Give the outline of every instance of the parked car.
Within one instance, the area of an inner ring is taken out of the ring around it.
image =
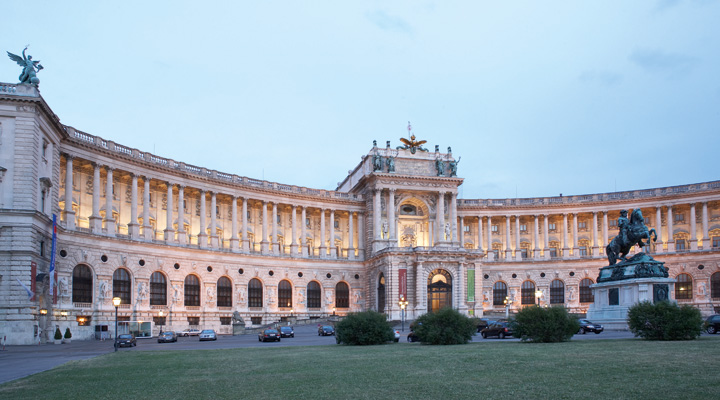
[[[129,347],[135,346],[137,345],[135,336],[131,334],[121,334],[117,336],[117,346],[120,347],[128,346]]]
[[[275,329],[266,329],[259,333],[258,340],[262,342],[271,341],[281,341],[281,334]]]
[[[184,337],[193,336],[197,336],[199,335],[201,331],[198,329],[187,329],[178,333],[178,336],[186,336]]]
[[[495,336],[501,339],[512,336],[512,331],[510,322],[500,321],[501,322],[496,322],[485,328],[481,330],[481,336],[484,338]]]
[[[178,342],[177,341],[177,334],[173,331],[165,331],[161,333],[160,333],[158,337],[158,343]]]
[[[394,340],[395,342],[399,342],[400,336],[400,332],[399,330],[395,330],[394,333]]]
[[[212,329],[207,329],[201,331],[198,336],[199,336],[199,341],[213,340],[213,341],[217,340],[217,336],[215,331]]]
[[[716,314],[708,317],[705,322],[706,332],[710,334],[714,334],[719,332],[720,330],[720,314]]]
[[[478,318],[477,331],[478,333],[489,326],[490,325],[496,322],[496,321],[490,319],[484,318],[480,318],[479,320]]]
[[[419,342],[420,340],[418,336],[413,332],[412,331],[408,334],[407,339],[407,341],[410,342]]]
[[[601,333],[604,329],[602,325],[598,324],[595,324],[589,321],[584,319],[581,319],[577,322],[579,322],[580,326],[578,333],[583,334],[587,333],[588,332],[593,332],[597,334]]]
[[[294,331],[292,327],[288,326],[281,326],[279,330],[281,338],[282,337],[290,337],[294,338]]]
[[[318,335],[321,336],[328,336],[335,335],[335,331],[333,327],[325,325],[326,326],[319,326],[318,329]]]

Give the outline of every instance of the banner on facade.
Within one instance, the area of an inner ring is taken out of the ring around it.
[[[35,296],[36,291],[36,287],[37,267],[37,263],[33,261],[32,263],[31,261],[31,290],[33,294],[32,298],[29,300],[34,301],[36,300],[36,294]]]
[[[470,302],[474,302],[475,292],[475,270],[473,269],[468,269],[467,274],[467,301]]]
[[[399,297],[402,301],[403,300],[407,299],[407,269],[399,269],[398,271],[399,285]]]

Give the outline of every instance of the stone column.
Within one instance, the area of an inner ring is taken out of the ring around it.
[[[573,220],[572,231],[573,239],[572,243],[573,243],[572,253],[574,257],[575,257],[579,256],[578,239],[578,213],[574,213],[573,216]]]
[[[541,257],[541,251],[539,245],[539,217],[538,213],[533,215],[534,221],[534,258],[536,259],[540,259]]]
[[[388,214],[388,238],[390,241],[390,247],[397,247],[397,239],[396,228],[397,226],[395,218],[395,189],[388,189],[387,216]]]
[[[445,238],[445,232],[444,234],[445,226],[445,222],[444,215],[445,211],[444,202],[445,192],[439,192],[438,197],[436,221],[436,245],[439,242],[444,242],[450,238]]]
[[[131,173],[131,212],[130,221],[128,225],[129,234],[132,239],[139,239],[138,209],[138,177],[135,173]]]
[[[562,257],[565,258],[569,257],[569,251],[567,237],[567,214],[563,212],[563,224],[562,228],[563,234],[563,247],[562,251],[563,251]]]
[[[100,215],[100,165],[96,163],[93,163],[93,192],[92,213],[89,219],[92,233],[96,234],[100,234],[102,230],[102,219]]]
[[[522,259],[521,249],[520,244],[520,216],[516,214],[515,219],[515,258],[517,261],[521,261]]]
[[[363,252],[365,248],[365,231],[364,214],[359,212],[358,215],[358,255],[360,259],[364,258],[364,254]]]
[[[549,215],[544,213],[543,218],[543,224],[544,222],[543,230],[544,228],[543,235],[543,243],[544,241],[543,249],[544,259],[550,259],[549,238]]]
[[[507,215],[504,217],[506,218],[505,231],[505,257],[506,261],[510,261],[512,260],[511,237],[511,231],[510,226],[511,220],[511,216]]]
[[[667,225],[668,229],[667,236],[667,252],[675,252],[674,230],[673,225],[674,224],[672,210],[673,205],[667,205]]]
[[[242,252],[247,253],[250,251],[248,236],[248,204],[247,197],[243,197],[242,206],[242,230],[241,234],[242,248]]]
[[[450,216],[451,230],[452,238],[448,238],[447,240],[457,243],[459,238],[457,222],[457,193],[451,193],[450,209],[449,212]],[[460,241],[460,246],[463,247],[462,241]]]
[[[712,248],[712,242],[709,236],[708,227],[708,213],[707,202],[702,202],[702,236],[703,240],[702,245],[703,250],[707,250]]]
[[[178,218],[177,239],[180,244],[184,245],[188,243],[187,236],[187,232],[184,225],[185,217],[185,207],[184,190],[185,186],[181,185],[178,185]]]
[[[220,239],[217,234],[217,192],[211,192],[211,210],[210,214],[211,218],[210,227],[210,241],[212,248],[216,248],[220,247]]]
[[[381,189],[376,188],[374,191],[373,215],[374,217],[373,225],[373,229],[375,240],[382,240],[381,219],[381,198],[380,200]]]
[[[353,223],[354,216],[352,211],[348,211],[348,246],[347,255],[349,260],[354,260],[355,258],[354,233],[354,221]]]
[[[296,257],[298,256],[297,227],[297,214],[296,216],[297,209],[297,205],[291,205],[291,241],[290,250],[291,256]]]
[[[424,299],[423,293],[424,294],[427,287],[427,279],[425,276],[423,267],[422,262],[417,262],[415,274],[416,278],[416,284],[415,305],[416,315],[420,315],[422,312],[419,310],[424,310],[427,305]]]
[[[690,249],[694,251],[698,250],[697,232],[696,227],[696,204],[691,202],[690,207],[690,226],[691,230],[689,243],[690,245]]]
[[[307,232],[306,234],[307,222],[306,211],[307,207],[302,207],[301,216],[301,240],[302,257],[308,257],[309,253],[306,238]]]
[[[327,256],[326,237],[326,228],[325,217],[326,209],[322,208],[320,214],[320,235],[321,237],[319,249],[320,254],[320,258],[324,258]]]
[[[207,213],[206,208],[206,194],[205,190],[200,189],[200,230],[198,236],[198,243],[200,248],[207,248],[208,242],[206,217]]]
[[[272,222],[271,241],[272,253],[276,255],[280,253],[279,243],[277,239],[278,234],[277,229],[277,223],[278,211],[277,202],[273,202],[272,209]]]
[[[171,243],[175,242],[175,231],[173,225],[173,184],[169,182],[166,182],[167,190],[166,216],[166,228],[164,231],[164,239],[167,243]]]
[[[113,217],[112,209],[113,201],[113,169],[107,166],[106,189],[106,208],[105,221],[106,231],[107,235],[111,236],[115,236],[116,232],[116,223]]]
[[[267,201],[263,199],[262,204],[262,228],[261,249],[261,254],[268,254],[269,252],[268,231],[268,220],[267,205]]]
[[[592,235],[593,245],[592,252],[592,256],[595,257],[599,257],[599,250],[597,236],[598,225],[597,212],[593,212],[592,231],[593,229]]]
[[[464,219],[465,218],[461,217],[460,218],[456,218],[455,220],[459,220],[458,231],[458,236],[457,234],[459,244],[461,248],[464,248],[464,241],[465,243],[464,235]]]
[[[465,279],[465,268],[463,263],[458,263],[458,293],[459,297],[458,302],[458,310],[463,314],[467,314],[467,297],[466,293],[467,287]]]
[[[663,241],[662,234],[662,220],[661,216],[662,210],[662,206],[658,206],[656,209],[656,219],[655,226],[657,236],[656,247],[656,253],[663,253],[664,251]]]
[[[73,201],[73,156],[66,154],[65,153],[66,163],[65,197],[65,205],[63,213],[65,224],[67,230],[76,230],[76,225],[75,214],[72,207]]]
[[[492,225],[491,216],[488,216],[487,219],[486,229],[487,243],[487,253],[486,251],[488,261],[493,261],[494,259],[494,254],[492,246]]]
[[[483,222],[483,218],[482,216],[478,216],[478,249],[481,253],[482,252],[484,251],[484,247]]]
[[[231,226],[232,232],[230,240],[231,251],[238,252],[239,250],[238,223],[237,196],[232,194],[231,201],[231,219],[232,217]]]
[[[330,222],[329,229],[330,235],[329,240],[330,258],[337,258],[337,249],[335,245],[335,210],[330,208]]]
[[[603,224],[602,230],[603,234],[603,254],[607,256],[605,249],[609,243],[608,236],[608,212],[604,210],[603,215],[603,220],[602,224]]]
[[[154,235],[153,228],[150,222],[150,178],[146,176],[143,176],[144,187],[143,196],[143,236],[145,240],[149,241],[154,239]]]

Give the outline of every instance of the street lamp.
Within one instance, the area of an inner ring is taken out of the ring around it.
[[[336,307],[333,307],[333,316],[337,315],[336,314]]]
[[[535,291],[536,302],[537,306],[540,306],[540,299],[543,293],[539,289]]]
[[[118,348],[117,344],[118,328],[118,308],[121,302],[121,298],[119,297],[115,297],[111,300],[115,308],[115,334],[114,347],[114,351],[117,352]]]
[[[509,305],[510,303],[509,298],[510,297],[506,296],[503,302],[505,306],[506,313],[505,317],[506,321],[509,317]]]
[[[163,330],[164,321],[163,320],[163,314],[164,314],[162,310],[160,310],[159,313],[160,332],[158,333],[162,334]]]
[[[401,308],[401,329],[404,333],[405,312],[407,304],[408,306],[408,301],[403,297],[401,296],[400,300],[398,303]]]

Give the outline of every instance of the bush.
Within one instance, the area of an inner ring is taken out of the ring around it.
[[[56,327],[56,330],[54,335],[54,339],[56,340],[60,340],[62,339],[62,335],[59,328],[60,327]]]
[[[650,340],[690,340],[699,337],[702,331],[703,320],[699,310],[689,305],[678,306],[677,304],[665,301],[654,304],[646,300],[628,309],[628,325],[630,330],[635,336]]]
[[[580,328],[577,318],[569,313],[564,307],[556,306],[543,308],[538,306],[530,306],[522,309],[517,313],[513,325],[513,336],[519,338],[523,341],[542,342],[546,343],[568,341]]]
[[[414,332],[423,344],[442,345],[465,344],[471,340],[476,330],[476,325],[472,319],[451,308],[444,308],[435,312],[424,314],[415,321]]]
[[[387,321],[385,315],[374,311],[366,311],[364,312],[350,313],[343,319],[336,324],[335,329],[336,341],[338,344],[359,345],[370,345],[383,344],[387,342],[393,341],[395,337],[392,328]]]
[[[64,336],[65,339],[71,339],[72,337],[72,335],[70,331],[69,327],[67,327]]]

